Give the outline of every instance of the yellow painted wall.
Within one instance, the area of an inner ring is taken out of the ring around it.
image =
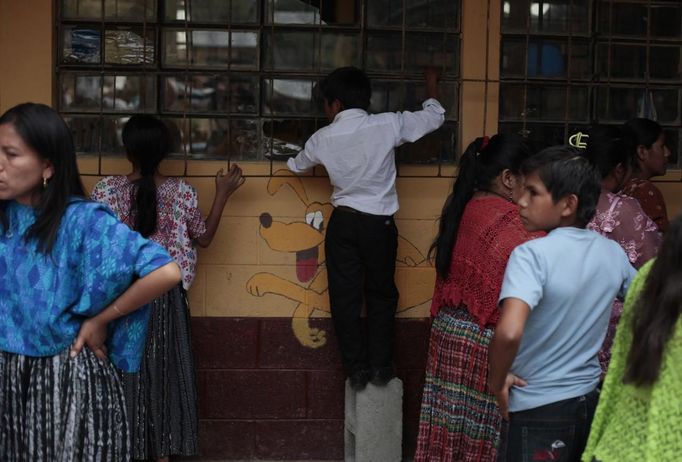
[[[281,232],[281,238],[304,246],[306,232],[288,232],[304,225],[306,212],[326,211],[330,188],[326,178],[302,178],[301,185],[308,199],[305,203],[294,191],[297,180],[267,177],[271,167],[264,163],[247,163],[242,166],[249,177],[244,185],[229,201],[213,245],[200,251],[197,279],[190,293],[191,309],[194,316],[293,316],[293,329],[303,343],[314,347],[324,341],[324,335],[308,328],[307,316],[325,316],[326,284],[322,280],[300,282],[296,272],[296,253],[289,251],[281,251],[274,232],[262,232],[259,219],[261,213],[269,213]],[[0,111],[27,100],[49,103],[53,100],[53,40],[52,3],[47,0],[0,0]],[[493,134],[497,125],[499,57],[499,1],[464,0],[463,13],[462,87],[460,97],[461,145],[482,134]],[[396,218],[403,241],[400,248],[403,258],[398,270],[397,279],[402,298],[401,316],[416,317],[426,316],[434,278],[433,271],[423,260],[435,232],[435,219],[451,186],[452,178],[399,178],[398,185],[401,208]],[[213,173],[226,163],[194,161],[187,164],[187,174],[195,176],[188,180],[198,189],[201,209],[207,213],[213,196]],[[103,158],[101,165],[96,158],[82,158],[80,164],[86,186],[90,188],[101,174],[127,173],[128,167],[123,159]],[[665,195],[670,215],[676,215],[682,208],[682,173],[678,170],[669,173],[658,185]],[[423,175],[436,173],[435,167],[403,166],[401,174]],[[183,175],[185,165],[178,161],[165,163],[164,169],[167,174]],[[447,168],[445,174],[455,174],[455,168]]]

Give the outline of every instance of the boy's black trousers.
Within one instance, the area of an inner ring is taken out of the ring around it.
[[[394,319],[399,295],[394,279],[397,248],[397,230],[393,217],[366,214],[346,207],[337,207],[331,215],[326,234],[325,249],[331,312],[337,338],[339,342],[344,369],[348,375],[363,369],[391,367],[394,331]],[[366,304],[367,318],[367,335],[363,337],[361,317],[363,300]]]

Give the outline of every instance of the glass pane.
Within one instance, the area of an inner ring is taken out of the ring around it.
[[[259,149],[259,136],[261,131],[257,120],[251,119],[234,119],[229,121],[230,129],[229,133],[230,137],[230,149],[229,156],[231,160],[254,160],[258,159]]]
[[[650,56],[650,64],[649,71],[651,79],[667,79],[680,80],[682,77],[680,66],[680,45],[676,46],[651,46],[649,50]]]
[[[569,109],[568,120],[574,121],[589,122],[589,96],[588,88],[580,86],[580,87],[573,86],[568,88],[568,99]]]
[[[651,91],[651,97],[653,101],[653,112],[651,116],[654,119],[663,124],[673,124],[671,123],[679,124],[680,120],[680,102],[679,91],[675,89],[655,89]]]
[[[524,85],[517,85],[501,84],[500,89],[500,120],[521,120],[526,116],[524,97]]]
[[[123,127],[129,118],[129,116],[122,117],[112,116],[104,116],[102,119],[102,135],[101,152],[108,154],[125,154],[125,147],[123,146],[121,134]]]
[[[406,27],[425,27],[446,28],[452,30],[458,30],[459,24],[459,2],[451,0],[405,0],[406,7],[405,20]]]
[[[566,87],[544,86],[529,86],[527,90],[526,118],[538,120],[565,120],[567,115],[566,112]]]
[[[143,30],[132,30],[116,29],[114,30],[106,30],[105,35],[105,62],[108,64],[124,64],[128,65],[137,64],[152,64],[155,60],[155,34],[153,30],[147,30],[146,35],[143,40]]]
[[[455,158],[455,154],[457,127],[457,123],[446,123],[437,130],[426,135],[413,143],[407,143],[401,146],[397,150],[397,160],[402,163],[419,164],[431,164],[439,161],[446,162],[453,162]]]
[[[70,129],[77,153],[99,153],[99,139],[101,128],[100,118],[96,116],[72,116],[63,118]]]
[[[647,30],[647,8],[646,4],[641,4],[614,2],[604,2],[600,4],[599,13],[599,32],[619,36],[625,36],[632,37],[636,36],[645,37]]]
[[[60,109],[64,111],[99,111],[101,98],[101,80],[100,76],[90,75],[80,75],[68,73],[60,75],[60,86],[61,90],[60,99]]]
[[[315,120],[275,120],[263,120],[263,154],[267,158],[281,159],[296,155],[303,148],[306,141],[315,131],[323,126],[322,123]]]
[[[539,40],[528,43],[527,72],[529,77],[565,77],[566,73],[568,49],[567,43],[559,41],[547,40]]]
[[[366,59],[367,70],[374,71],[392,71],[401,70],[402,66],[402,37],[400,33],[369,33],[367,40]]]
[[[270,24],[320,24],[320,10],[319,6],[320,2],[315,2],[311,0],[268,0],[265,5],[265,23]]]
[[[260,92],[259,85],[259,78],[256,76],[242,76],[234,75],[230,78],[229,85],[229,105],[227,109],[230,113],[252,114],[256,114],[258,110],[258,100]]]
[[[646,72],[646,50],[645,46],[637,45],[611,44],[610,50],[608,44],[602,44],[598,46],[598,67],[597,71],[602,77],[619,78],[627,78],[644,79]]]
[[[519,134],[525,137],[532,151],[538,151],[546,147],[565,144],[566,142],[567,133],[573,133],[577,131],[583,131],[587,130],[587,126],[572,124],[558,124],[536,123],[529,123],[524,125],[520,123],[504,123],[499,126],[499,133],[514,133]]]
[[[403,0],[367,0],[367,24],[369,27],[392,26],[401,26],[403,19]]]
[[[230,34],[231,42],[231,47],[230,60],[229,64],[231,69],[258,70],[259,49],[258,48],[258,32],[246,31],[240,31],[232,30]]]
[[[217,30],[193,30],[191,33],[191,63],[193,67],[203,67],[207,66],[214,67],[227,67],[229,62],[229,32]]]
[[[194,74],[186,76],[163,76],[164,94],[164,101],[163,110],[173,112],[208,112],[253,114],[257,113],[258,78],[250,76],[234,76],[229,79],[224,75],[207,74],[203,75]]]
[[[570,54],[571,58],[569,63],[569,46],[567,40],[548,40],[536,39],[530,40],[526,48],[526,39],[504,38],[501,49],[501,71],[503,77],[530,77],[549,78],[566,77],[570,67],[570,77],[577,79],[586,79],[591,77],[591,63],[589,46],[585,41],[572,40],[570,47]]]
[[[530,30],[533,32],[552,33],[559,33],[588,34],[589,13],[587,0],[543,0],[530,2]]]
[[[509,0],[504,0],[502,3],[502,32],[526,32],[529,18],[529,0],[517,0],[513,1]]]
[[[361,43],[359,34],[347,33],[323,32],[321,36],[321,49],[319,54],[319,69],[326,71],[330,71],[339,67],[350,66],[361,67],[361,54],[360,56]]]
[[[652,37],[669,38],[679,38],[682,34],[682,6],[668,5],[653,5],[650,10],[651,28],[650,33]]]
[[[417,111],[422,109],[422,103],[427,99],[424,81],[413,81],[409,82],[405,82],[404,104],[395,111],[401,111],[405,110],[412,111]],[[445,82],[441,81],[439,84],[439,100],[443,105],[446,110],[446,119],[451,120],[456,120],[458,115],[457,112],[458,107],[457,100],[457,87],[455,82]]]
[[[458,64],[459,40],[455,35],[441,34],[413,33],[407,33],[405,47],[405,71],[410,72],[421,72],[427,66],[434,66],[441,69],[443,74],[456,75],[458,70]]]
[[[155,76],[133,75],[110,75],[104,77],[103,94],[103,110],[110,110],[133,111],[153,112],[156,108]]]
[[[193,158],[227,158],[230,150],[228,133],[229,129],[229,121],[225,119],[193,118],[190,122],[190,127],[191,147],[190,152]]]
[[[156,17],[156,0],[105,0],[105,17],[109,20],[122,20],[139,22],[148,21],[154,21]]]
[[[607,120],[620,121],[624,122],[634,117],[660,118],[660,114],[657,115],[658,109],[663,110],[662,101],[660,101],[661,94],[656,95],[656,91],[652,91],[650,94],[644,89],[640,87],[633,88],[621,87],[599,87],[598,92],[597,105],[598,117],[603,120]],[[678,105],[676,91],[672,90],[666,95],[673,98],[672,104]]]
[[[404,86],[402,81],[388,81],[374,80],[372,83],[372,89],[371,104],[369,110],[370,113],[390,112],[394,112],[403,110],[405,106],[405,95]]]
[[[63,19],[101,19],[102,15],[102,0],[63,0],[62,4],[61,15]]]
[[[313,101],[313,90],[314,82],[310,80],[294,79],[264,79],[262,84],[263,98],[263,113],[277,115],[313,115],[318,113]]]
[[[266,68],[281,70],[285,69],[298,70],[312,70],[313,68],[315,45],[315,36],[314,32],[268,32],[265,37],[265,46]]]
[[[68,27],[63,27],[63,40],[62,59],[64,63],[71,64],[100,64],[100,50],[101,32],[96,29],[90,28]]]
[[[258,4],[261,3],[251,0],[231,0],[232,7],[231,16],[232,23],[247,24],[259,24],[259,11]]]
[[[163,63],[168,66],[186,66],[188,59],[187,34],[184,30],[165,29],[163,37]]]
[[[500,52],[501,56],[501,77],[524,77],[526,74],[526,41],[524,38],[518,39],[505,37],[501,42],[501,48]]]
[[[189,96],[191,85],[191,83],[182,76],[167,76],[162,77],[163,99],[162,111],[181,112],[189,111]]]
[[[168,128],[170,140],[170,152],[177,156],[184,156],[185,152],[189,153],[189,146],[188,142],[189,138],[188,132],[190,125],[190,120],[182,118],[165,118],[162,119]]]
[[[258,2],[251,0],[192,0],[188,2],[184,0],[165,0],[165,19],[168,21],[184,21],[186,18],[189,22],[212,23],[226,24],[229,23],[235,24],[258,23]],[[233,7],[230,12],[230,5]]]
[[[265,23],[270,24],[328,24],[351,25],[359,23],[361,9],[359,0],[328,0],[324,1],[314,0],[268,0],[265,5]]]

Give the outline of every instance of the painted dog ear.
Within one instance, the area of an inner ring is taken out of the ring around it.
[[[310,203],[301,179],[290,172],[289,170],[281,169],[273,173],[273,175],[268,182],[267,188],[268,194],[273,195],[279,191],[284,186],[289,186],[295,193],[303,204],[307,207]]]

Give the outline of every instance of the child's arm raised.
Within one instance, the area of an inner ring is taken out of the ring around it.
[[[501,416],[508,421],[508,409],[509,389],[513,386],[526,386],[526,381],[509,373],[511,367],[516,356],[530,311],[529,305],[521,299],[511,297],[503,300],[501,316],[496,326],[494,335],[489,347],[489,386],[492,392],[497,398]]]
[[[216,185],[216,191],[210,212],[206,220],[206,232],[194,241],[201,247],[207,247],[212,241],[214,237],[221,219],[223,210],[229,197],[235,191],[244,183],[245,179],[243,176],[241,168],[236,164],[232,164],[229,171],[225,176],[221,168],[217,173],[215,181]]]

